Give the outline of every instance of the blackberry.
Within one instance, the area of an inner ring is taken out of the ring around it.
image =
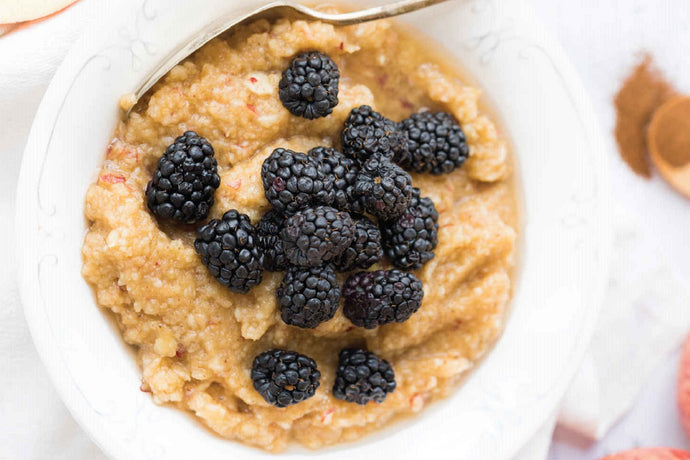
[[[327,321],[333,317],[339,305],[341,295],[341,291],[337,281],[335,269],[330,265],[318,267],[290,267],[285,274],[281,284],[277,290],[276,294],[281,311],[281,317],[286,324],[303,328],[314,328],[323,322]]]
[[[389,362],[376,356],[372,353],[361,349],[344,349],[340,351],[338,367],[332,393],[335,398],[361,405],[365,405],[371,401],[378,403],[384,402],[388,393],[392,393],[396,389],[395,373]]]
[[[398,124],[386,118],[366,105],[352,109],[346,120],[342,134],[343,152],[363,163],[374,155],[381,155],[389,158],[406,156],[408,147],[406,134],[400,130]]]
[[[420,196],[419,188],[414,188],[412,197],[406,210],[398,218],[381,223],[381,231],[386,255],[395,266],[402,269],[418,269],[434,257],[433,251],[436,247],[438,242],[438,213],[433,202],[430,198]]]
[[[469,147],[467,143],[465,134],[457,121],[451,114],[442,112],[420,112],[401,122],[401,127],[407,134],[409,142],[407,156],[400,159],[399,164],[408,170],[421,173],[442,174],[448,173],[462,166],[469,155]]]
[[[364,216],[358,216],[355,220],[355,237],[351,245],[339,256],[335,260],[335,265],[338,271],[344,272],[358,269],[367,269],[382,259],[383,255],[383,251],[381,243],[381,233],[378,226],[370,219]]]
[[[401,323],[405,321],[420,308],[424,293],[421,281],[414,274],[394,269],[385,271],[360,272],[349,277],[343,287],[344,307],[343,313],[354,325],[370,329],[393,322]]]
[[[358,166],[355,160],[343,154],[335,149],[326,147],[317,147],[312,149],[308,152],[308,156],[312,158],[319,163],[321,172],[326,176],[332,177],[334,197],[332,205],[338,209],[348,211],[351,209],[350,199],[348,195],[348,190],[355,182],[358,171]]]
[[[235,210],[229,210],[223,215],[221,220],[214,219],[199,229],[197,238],[194,245],[197,253],[202,257],[202,261],[209,271],[219,282],[235,292],[245,293],[262,281],[263,255],[259,248],[254,228],[251,224],[248,216]]]
[[[282,214],[274,210],[269,210],[261,219],[257,225],[257,229],[258,244],[264,255],[264,268],[269,271],[273,272],[286,270],[289,264],[284,252],[282,240],[280,238],[279,234],[284,224],[285,218]]]
[[[346,212],[342,212],[326,205],[301,211],[286,219],[285,225],[280,234],[285,252],[290,263],[294,265],[317,267],[331,260],[341,254],[352,242],[355,236],[355,225],[350,215]]]
[[[255,389],[267,402],[277,407],[282,408],[301,402],[313,396],[320,383],[321,375],[314,360],[296,352],[277,349],[273,349],[262,353],[255,357],[250,375]]]
[[[361,199],[364,210],[382,220],[387,220],[395,218],[402,214],[408,206],[412,193],[412,180],[409,174],[397,165],[380,156],[376,156],[367,161],[362,167],[355,183],[352,194],[354,199]]]
[[[292,60],[289,66],[283,73],[279,85],[279,97],[285,108],[294,115],[303,117],[307,119],[313,119],[326,116],[332,113],[332,109],[338,104],[338,90],[340,74],[336,65],[330,57],[317,51],[311,51],[299,55]]]
[[[157,217],[190,224],[206,219],[214,202],[214,194],[220,183],[213,147],[207,140],[193,131],[188,131],[176,139],[166,150],[158,162],[157,168],[146,188],[146,199],[149,210]]]
[[[263,163],[261,173],[266,198],[278,212],[291,214],[311,205],[322,204],[331,204],[334,198],[333,187],[333,178],[325,175],[320,169],[317,161],[303,153],[279,148],[272,152]]]

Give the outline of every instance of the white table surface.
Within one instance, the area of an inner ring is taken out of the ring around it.
[[[678,272],[686,279],[690,279],[690,245],[686,244],[690,218],[690,202],[676,195],[658,177],[646,183],[629,172],[617,157],[610,133],[613,125],[612,98],[621,80],[635,61],[635,53],[642,50],[652,51],[659,64],[679,88],[690,92],[690,3],[685,0],[583,0],[577,1],[527,0],[566,49],[589,91],[609,141],[614,198],[642,217],[647,228],[659,235],[664,249]],[[0,197],[0,367],[0,459],[101,459],[102,455],[80,430],[57,397],[30,343],[27,327],[17,300],[13,241],[14,209],[14,192],[23,148],[30,126],[26,121],[36,109],[46,85],[28,82],[17,95],[20,105],[13,99],[0,99]],[[690,449],[690,445],[680,426],[675,404],[676,355],[666,360],[645,386],[634,408],[604,439],[592,445],[579,443],[567,434],[557,432],[549,454],[549,460],[594,460],[605,454],[639,446],[666,446]]]

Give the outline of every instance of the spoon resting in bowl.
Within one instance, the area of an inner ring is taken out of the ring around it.
[[[138,100],[152,87],[175,66],[212,39],[243,23],[260,18],[284,16],[295,18],[316,20],[338,26],[344,26],[362,23],[397,16],[448,1],[450,0],[402,0],[389,4],[351,12],[334,14],[321,12],[291,0],[278,0],[239,15],[235,12],[230,16],[222,17],[208,25],[196,33],[193,38],[179,45],[163,59],[160,63],[126,99],[123,105],[126,109],[126,118]]]

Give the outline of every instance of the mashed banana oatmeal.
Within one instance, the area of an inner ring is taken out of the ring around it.
[[[83,276],[93,287],[98,304],[115,315],[125,341],[136,348],[142,369],[142,388],[159,404],[170,404],[193,414],[220,436],[276,452],[294,441],[311,448],[355,440],[452,392],[502,332],[511,290],[517,226],[517,202],[505,140],[479,104],[480,91],[462,81],[455,69],[411,35],[386,20],[338,29],[319,22],[280,20],[260,20],[211,42],[175,68],[137,104],[128,120],[118,123],[97,181],[87,191],[85,210],[88,228],[83,247]],[[366,157],[353,192],[312,170],[306,155],[327,157],[332,148],[346,152],[358,138],[365,141],[353,155]],[[424,129],[402,120],[424,111],[445,112],[432,137],[459,123],[465,138],[455,137],[444,152],[459,161],[424,163]],[[175,180],[176,167],[199,165],[205,176],[187,210],[164,190],[197,180],[192,166]],[[266,214],[273,207],[283,228],[265,249],[257,249]],[[390,135],[385,126],[406,131],[404,142],[389,141],[380,152],[369,152],[368,136]],[[311,184],[305,189],[294,190],[279,170],[286,157],[303,168],[289,170]],[[290,208],[300,193],[332,193],[326,205]],[[385,155],[404,145],[410,151],[417,145],[420,157],[401,161],[400,152],[390,153],[409,171],[409,175]],[[404,231],[412,227],[426,246],[419,253],[409,252]],[[321,240],[317,230],[307,240],[323,250],[311,253],[299,241],[310,225],[328,232]],[[354,114],[362,120],[380,120],[383,134],[363,134]],[[298,104],[305,95],[305,85],[314,85],[313,106]],[[404,214],[422,219],[423,226],[405,225]],[[317,80],[307,70],[306,81],[299,72],[314,66],[322,70]],[[299,63],[295,56],[317,50],[322,62],[312,56]],[[379,203],[372,197],[389,182],[393,183]],[[457,159],[459,145],[469,145],[469,157]],[[345,260],[344,247],[365,244]],[[279,272],[262,269],[269,264],[285,265]],[[287,83],[280,83],[289,67],[295,72]],[[353,217],[336,206],[339,198]],[[331,268],[348,264],[350,273]]]

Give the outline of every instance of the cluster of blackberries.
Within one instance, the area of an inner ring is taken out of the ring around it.
[[[365,105],[351,110],[341,134],[342,150],[319,146],[305,153],[279,148],[273,151],[262,164],[261,175],[266,197],[272,207],[254,226],[247,215],[232,210],[200,227],[194,246],[211,275],[234,292],[245,293],[261,282],[263,270],[286,272],[276,294],[283,322],[301,328],[314,328],[333,317],[344,297],[344,314],[356,327],[373,328],[394,322],[404,322],[420,308],[424,294],[421,282],[412,272],[433,258],[438,239],[438,213],[433,202],[413,186],[409,172],[445,174],[461,166],[469,153],[464,133],[452,114],[420,112],[397,124]],[[176,139],[164,153],[146,190],[146,202],[152,213],[160,218],[191,224],[207,219],[220,180],[212,146],[207,140],[190,131]],[[327,55],[309,51],[294,58],[279,84],[279,96],[285,107],[294,115],[312,119],[329,115],[338,102],[339,69]],[[251,373],[254,386],[267,402],[281,408],[313,397],[321,377],[314,360],[296,352],[274,349],[256,356]],[[333,392],[334,397],[355,403],[382,402],[395,388],[394,371],[388,362],[362,349],[343,349],[340,356]],[[385,257],[396,269],[365,271]],[[341,291],[336,272],[354,272],[346,280]]]
[[[418,268],[431,259],[437,240],[437,213],[429,198],[421,198],[419,190],[412,187],[410,176],[396,165],[380,156],[373,156],[364,162],[331,148],[317,147],[306,154],[284,149],[275,149],[264,162],[261,173],[266,197],[273,207],[259,222],[256,240],[263,255],[264,269],[286,272],[276,293],[283,322],[302,328],[313,328],[334,317],[342,295],[345,299],[344,314],[357,326],[372,328],[392,322],[404,322],[420,307],[423,294],[422,285],[415,275],[397,269],[371,272],[362,271],[349,277],[342,292],[337,282],[336,272],[366,270],[381,260],[385,252],[393,263],[400,268]],[[358,207],[380,222],[352,210]]]

